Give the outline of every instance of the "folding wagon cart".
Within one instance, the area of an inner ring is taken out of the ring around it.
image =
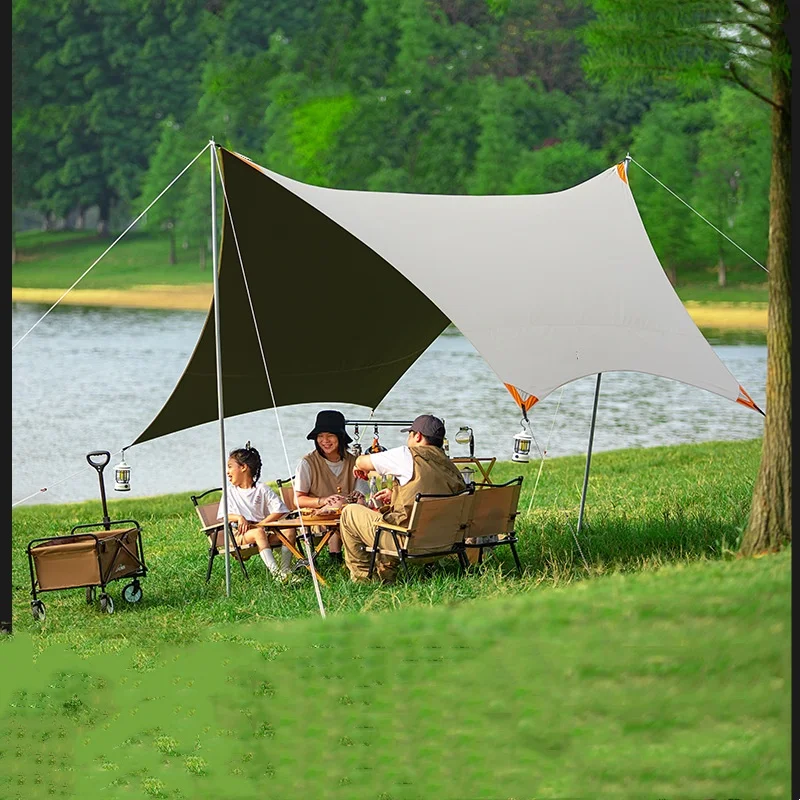
[[[112,455],[107,451],[96,451],[86,455],[88,462],[98,473],[103,511],[103,522],[79,524],[73,527],[68,535],[42,538],[31,540],[27,547],[31,580],[31,610],[35,620],[44,620],[46,613],[44,604],[36,595],[41,592],[73,588],[85,588],[87,605],[95,602],[96,588],[100,588],[99,598],[100,610],[111,615],[114,611],[113,600],[106,590],[108,582],[125,578],[132,579],[122,590],[122,598],[129,603],[139,603],[143,594],[139,578],[147,574],[143,551],[140,524],[134,519],[110,520],[107,509],[103,472]]]

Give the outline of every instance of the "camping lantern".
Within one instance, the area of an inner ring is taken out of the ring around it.
[[[474,459],[474,437],[472,428],[469,426],[461,426],[455,436],[455,441],[460,444],[469,444],[469,457]]]
[[[529,462],[531,449],[532,437],[527,433],[523,429],[514,436],[512,461],[525,463]]]
[[[125,462],[123,453],[122,461],[115,467],[114,474],[115,483],[114,488],[117,491],[130,491],[130,481],[131,469],[129,465]]]

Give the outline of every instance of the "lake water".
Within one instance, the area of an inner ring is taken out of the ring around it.
[[[86,463],[86,453],[106,449],[114,455],[104,474],[108,499],[200,491],[223,483],[219,423],[211,423],[138,445],[125,453],[132,470],[130,493],[113,491],[113,466],[121,459],[117,454],[144,430],[169,396],[190,357],[205,319],[205,313],[71,307],[56,307],[12,352],[12,505],[99,499],[98,473]],[[477,454],[510,461],[514,434],[520,430],[518,407],[491,369],[463,335],[448,331],[437,339],[373,412],[376,419],[401,420],[432,412],[445,419],[453,456],[466,455],[466,448],[453,442],[459,425],[473,426]],[[753,439],[763,435],[763,416],[711,393],[655,376],[628,372],[603,374],[593,451],[717,440]],[[287,477],[312,444],[305,438],[319,410],[335,407],[349,419],[368,419],[371,410],[322,397],[319,402],[257,412],[225,420],[226,450],[241,446],[249,439],[262,455],[264,480]],[[532,462],[543,449],[549,457],[586,453],[596,376],[588,376],[558,390],[535,406],[530,416],[535,439]],[[719,345],[714,350],[759,406],[765,410],[766,347],[762,345]],[[12,346],[43,316],[48,306],[12,304]],[[406,441],[397,427],[381,429],[381,444],[390,447]],[[373,430],[362,428],[361,443],[371,445]]]

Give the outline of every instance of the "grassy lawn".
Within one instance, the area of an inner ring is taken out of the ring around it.
[[[167,235],[130,231],[104,255],[120,233],[104,239],[92,233],[55,233],[27,232],[16,235],[17,263],[12,266],[12,286],[16,288],[69,288],[96,260],[101,259],[78,285],[79,289],[127,289],[142,285],[170,285],[211,284],[213,279],[209,258],[205,270],[201,269],[197,252],[178,249],[178,264],[168,264],[169,246]]]
[[[735,552],[746,521],[761,449],[760,440],[612,451],[594,454],[580,547],[574,538],[586,458],[575,456],[547,460],[537,483],[539,463],[498,463],[491,476],[498,482],[523,474],[517,545],[526,574],[517,578],[508,548],[499,548],[480,571],[465,581],[458,576],[454,563],[443,563],[430,580],[381,590],[351,584],[344,573],[321,566],[328,583],[323,600],[330,613],[381,611],[409,605],[426,606],[533,591],[544,586],[559,586],[618,571],[652,570],[666,563],[723,558]],[[281,620],[320,615],[311,584],[287,590],[268,582],[259,560],[248,561],[253,578],[247,583],[232,563],[232,598],[225,598],[223,562],[217,561],[210,583],[205,583],[207,546],[187,493],[149,498],[108,499],[111,519],[136,519],[142,527],[145,559],[151,572],[142,579],[144,602],[130,607],[119,598],[125,580],[108,584],[117,609],[111,627],[95,606],[88,608],[80,588],[41,593],[48,612],[44,625],[35,622],[30,612],[30,578],[25,547],[34,538],[67,534],[73,525],[101,521],[100,499],[73,504],[21,506],[12,510],[14,629],[33,632],[39,647],[59,642],[85,654],[112,651],[131,644],[149,651],[165,643],[193,643],[214,623]]]
[[[634,798],[779,798],[789,794],[790,614],[791,551],[758,559],[735,558],[760,457],[760,440],[595,453],[583,529],[578,546],[573,535],[583,477],[583,457],[548,460],[532,496],[539,465],[499,464],[493,478],[525,474],[519,529],[524,576],[516,576],[510,554],[497,551],[474,574],[459,576],[453,563],[440,562],[433,576],[390,587],[353,585],[323,559],[325,619],[321,618],[310,580],[285,588],[269,582],[256,559],[246,583],[233,563],[231,598],[225,596],[222,562],[207,585],[204,580],[207,551],[187,495],[108,501],[112,519],[132,517],[141,523],[148,569],[142,602],[130,605],[118,598],[124,580],[108,585],[117,607],[112,616],[85,602],[83,589],[42,593],[48,617],[39,624],[30,615],[26,542],[102,518],[100,503],[22,507],[13,510],[14,636],[4,642],[3,731],[0,757],[0,795],[7,797],[304,797],[411,799],[629,797]]]

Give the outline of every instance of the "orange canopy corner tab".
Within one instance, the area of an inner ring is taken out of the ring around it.
[[[739,384],[739,392],[740,394],[736,401],[737,402],[756,411],[764,416],[766,416],[762,409],[755,403],[745,389]]]
[[[619,176],[623,182],[627,183],[627,177],[625,167],[625,162],[621,162],[616,165],[616,168]]]
[[[516,402],[524,411],[528,412],[537,401],[538,403],[538,397],[527,393],[508,383],[503,383]]]

